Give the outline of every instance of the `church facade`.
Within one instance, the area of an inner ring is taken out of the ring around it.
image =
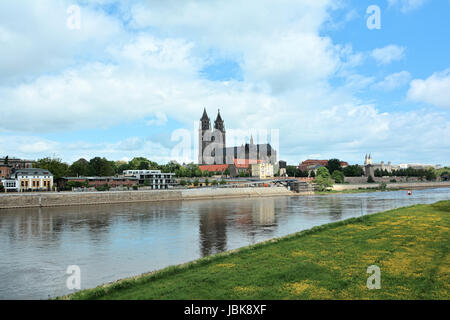
[[[277,151],[269,144],[254,144],[251,137],[250,142],[240,146],[226,147],[226,132],[224,123],[219,110],[213,128],[211,126],[211,121],[207,114],[206,109],[205,108],[203,114],[200,120],[199,133],[199,144],[198,165],[205,165],[234,164],[238,161],[260,163],[268,163],[277,164]]]

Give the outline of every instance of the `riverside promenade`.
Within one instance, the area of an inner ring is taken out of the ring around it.
[[[255,187],[251,188],[212,188],[190,189],[158,190],[127,191],[87,192],[60,192],[22,193],[0,194],[0,209],[43,207],[51,207],[108,204],[144,202],[169,201],[218,199],[231,198],[266,197],[275,196],[290,196],[296,194],[283,187]]]

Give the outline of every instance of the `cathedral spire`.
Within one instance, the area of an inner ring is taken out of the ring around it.
[[[204,108],[204,111],[202,116],[200,120],[203,121],[209,121],[209,118],[206,111],[206,108]]]
[[[221,117],[220,113],[220,109],[218,109],[218,114],[216,119],[214,123],[214,128],[221,131],[222,132],[224,132],[225,128],[224,130],[224,122]]]

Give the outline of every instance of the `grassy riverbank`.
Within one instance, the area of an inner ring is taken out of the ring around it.
[[[450,299],[450,256],[449,251],[450,201],[442,201],[431,205],[419,205],[393,210],[318,227],[279,239],[206,258],[180,266],[170,267],[156,273],[123,280],[90,290],[81,291],[66,298],[77,299]],[[370,290],[366,288],[367,267],[374,264],[381,268],[381,290]]]
[[[398,191],[402,189],[398,188],[391,188],[381,189],[378,187],[369,187],[371,188],[357,189],[353,189],[339,190],[315,191],[314,194],[319,195],[340,194],[349,194],[362,193],[379,192]]]

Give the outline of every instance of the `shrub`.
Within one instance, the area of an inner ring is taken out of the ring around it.
[[[134,185],[132,186],[133,190],[138,190],[139,187],[136,185]]]
[[[379,189],[383,191],[387,189],[387,183],[383,181],[383,182],[380,183],[379,188]]]
[[[332,175],[333,176],[331,176],[336,183],[344,183],[344,176],[343,172],[339,170],[335,170]]]
[[[367,180],[368,183],[374,183],[375,181],[371,175],[370,174]]]
[[[195,179],[193,183],[193,184],[196,188],[199,184],[199,180],[197,179]]]

